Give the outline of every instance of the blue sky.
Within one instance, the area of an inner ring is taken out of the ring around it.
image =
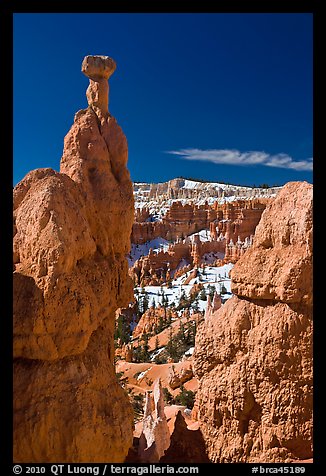
[[[30,170],[41,167],[59,169],[64,137],[72,124],[75,112],[87,106],[85,92],[89,81],[80,71],[83,57],[91,53],[112,56],[117,63],[116,71],[110,80],[110,111],[117,119],[127,136],[129,148],[129,168],[132,180],[158,182],[181,176],[249,185],[262,183],[281,184],[294,180],[312,180],[312,15],[291,13],[167,14],[30,14],[14,14],[14,179],[15,185]]]

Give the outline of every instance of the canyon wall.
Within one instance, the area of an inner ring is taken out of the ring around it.
[[[51,169],[39,169],[31,172],[14,188],[14,462],[123,462],[132,441],[133,413],[127,397],[117,382],[114,366],[114,315],[117,308],[125,306],[133,299],[132,284],[129,277],[126,256],[130,247],[130,235],[133,219],[133,197],[132,186],[126,165],[128,153],[126,139],[116,120],[108,113],[108,79],[115,69],[115,62],[109,57],[89,56],[83,60],[82,71],[91,79],[87,91],[88,107],[75,115],[74,123],[64,140],[64,149],[59,173]]]
[[[305,182],[291,182],[285,185],[274,201],[267,206],[257,227],[253,245],[236,264],[231,272],[233,297],[221,308],[207,316],[197,331],[194,358],[194,371],[199,381],[196,406],[199,410],[198,417],[210,460],[214,462],[288,462],[312,457],[312,228],[312,185]]]

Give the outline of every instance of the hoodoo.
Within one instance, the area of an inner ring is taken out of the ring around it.
[[[64,149],[59,173],[51,169],[40,169],[29,172],[14,190],[14,462],[123,462],[132,441],[133,414],[127,397],[116,379],[114,367],[114,322],[116,308],[127,306],[133,298],[126,257],[130,247],[130,236],[133,219],[133,193],[127,165],[128,150],[127,141],[121,129],[108,110],[108,79],[115,69],[115,62],[107,56],[86,56],[81,69],[90,79],[87,95],[88,107],[75,115],[74,122],[64,141]]]

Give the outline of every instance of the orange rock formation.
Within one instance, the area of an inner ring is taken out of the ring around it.
[[[183,205],[179,202],[174,202],[163,221],[134,223],[131,239],[133,243],[143,243],[157,237],[178,240],[170,245],[167,251],[154,252],[151,250],[149,254],[138,259],[130,270],[130,274],[137,285],[158,285],[167,281],[167,276],[176,270],[182,259],[186,260],[192,267],[205,263],[204,255],[211,253],[216,254],[217,266],[230,262],[235,263],[252,244],[256,227],[267,204],[273,200],[271,197],[249,200],[239,200],[235,202],[221,205],[217,203],[210,207],[207,205],[199,207],[193,204]],[[195,235],[191,238],[184,237],[203,229],[209,229],[211,238],[209,241],[201,241],[199,236]],[[147,216],[147,211],[142,212],[138,211],[138,216]]]
[[[210,459],[214,462],[280,462],[311,458],[312,454],[312,186],[305,182],[292,182],[285,185],[274,201],[267,206],[257,227],[253,246],[247,252],[244,258],[238,261],[231,273],[234,297],[201,324],[197,332],[193,366],[195,374],[199,380],[197,403],[200,424]]]
[[[111,57],[89,56],[83,60],[82,70],[91,80],[87,90],[88,108],[77,113],[73,125],[65,139],[59,174],[51,169],[41,169],[30,172],[14,189],[14,462],[97,462],[102,461],[123,462],[132,441],[133,414],[130,405],[115,376],[113,335],[115,310],[133,299],[131,282],[129,278],[125,256],[129,249],[129,241],[133,218],[133,199],[132,186],[127,168],[127,141],[116,121],[108,112],[108,79],[116,67]]]
[[[228,240],[236,241],[240,237],[241,241],[253,234],[263,211],[267,203],[273,199],[269,198],[260,198],[249,200],[238,200],[232,203],[228,202],[221,204],[216,203],[213,205],[198,205],[191,203],[183,205],[181,202],[173,202],[167,213],[161,221],[148,221],[150,214],[148,208],[137,209],[135,213],[135,221],[133,225],[131,239],[132,243],[141,244],[156,238],[161,237],[173,241],[184,238],[203,229],[209,229],[213,240],[216,240],[221,233],[226,236]]]

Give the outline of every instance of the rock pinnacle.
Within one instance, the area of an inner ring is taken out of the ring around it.
[[[114,60],[107,56],[99,56],[95,55],[93,56],[85,56],[82,63],[82,72],[89,78],[90,82],[86,92],[88,104],[100,119],[108,115],[108,99],[109,91],[108,78],[112,75],[116,68],[116,64]]]

